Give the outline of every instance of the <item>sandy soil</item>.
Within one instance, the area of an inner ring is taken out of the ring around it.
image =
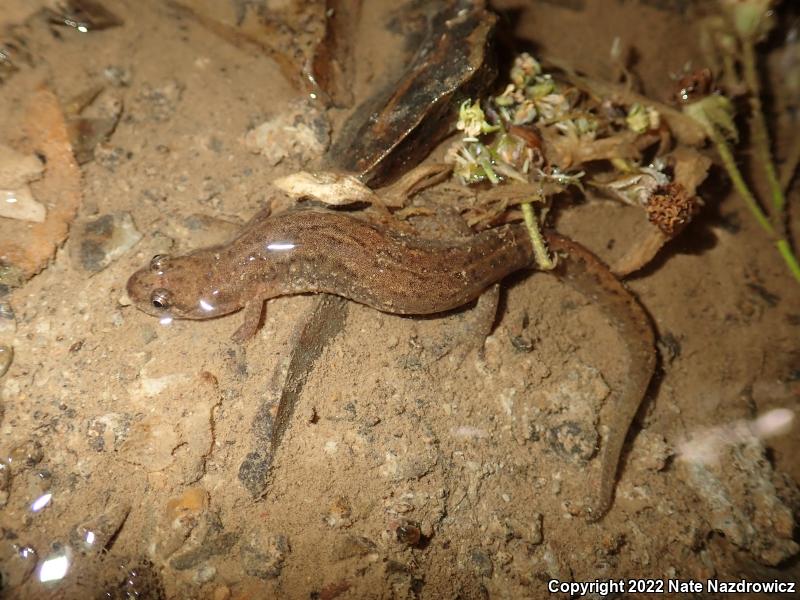
[[[626,384],[619,335],[592,303],[544,273],[519,275],[504,285],[501,316],[487,342],[485,359],[459,353],[470,310],[435,319],[396,318],[352,303],[340,309],[344,321],[311,370],[268,475],[247,470],[264,455],[293,340],[319,301],[311,296],[271,300],[262,332],[243,347],[229,341],[241,317],[163,325],[124,302],[125,280],[158,252],[177,253],[222,239],[263,205],[270,180],[299,166],[291,157],[275,166],[247,149],[244,135],[255,125],[284,110],[299,94],[274,60],[226,41],[163,2],[107,2],[125,25],[88,34],[35,22],[23,32],[34,60],[0,86],[0,140],[15,140],[25,101],[42,81],[63,101],[99,83],[125,108],[113,135],[82,168],[83,200],[69,238],[44,272],[0,298],[16,318],[2,333],[14,349],[14,361],[0,383],[2,393],[0,547],[3,598],[542,598],[549,580],[586,581],[631,578],[797,581],[798,571],[795,518],[800,507],[800,428],[761,440],[744,425],[776,409],[800,409],[800,294],[767,241],[718,174],[702,189],[705,211],[645,272],[628,281],[658,329],[660,362],[656,378],[631,432],[613,507],[601,522],[589,524],[575,512],[597,467],[598,417],[610,390]],[[650,96],[667,101],[671,74],[697,55],[696,36],[681,2],[574,2],[498,2],[509,33],[596,76],[609,76],[608,49],[617,34],[639,51],[636,68]],[[596,201],[561,210],[556,228],[612,261],[636,233],[638,214],[610,202]],[[111,213],[129,213],[143,238],[102,270],[87,270],[81,245],[89,224]],[[70,563],[66,576],[53,583],[40,582],[42,563],[61,556]],[[197,9],[232,23],[239,2]],[[362,69],[380,79],[377,51]],[[30,503],[52,493],[47,507],[34,512]],[[270,2],[284,12],[290,2]]]

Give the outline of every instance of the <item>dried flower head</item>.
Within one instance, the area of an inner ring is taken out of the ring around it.
[[[673,237],[678,233],[690,222],[692,217],[699,211],[700,199],[696,196],[690,196],[682,185],[678,183],[669,183],[658,188],[645,205],[649,220],[659,228],[667,237]]]

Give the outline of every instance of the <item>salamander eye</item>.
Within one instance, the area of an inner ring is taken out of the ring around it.
[[[167,261],[169,257],[163,254],[157,254],[152,257],[149,267],[152,272],[160,272],[164,270]]]
[[[169,308],[170,304],[170,292],[165,289],[157,289],[152,292],[151,299],[151,303],[154,308],[161,309],[165,309]]]

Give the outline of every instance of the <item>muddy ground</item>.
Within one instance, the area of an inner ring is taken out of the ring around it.
[[[744,425],[776,409],[800,409],[800,293],[772,248],[719,172],[700,190],[707,204],[699,218],[644,271],[627,281],[656,324],[660,361],[655,380],[631,431],[613,507],[600,523],[587,523],[574,508],[593,491],[598,419],[610,390],[625,385],[621,339],[596,306],[546,274],[523,274],[505,282],[500,314],[483,357],[458,353],[470,310],[431,320],[390,316],[350,302],[337,308],[341,319],[309,375],[268,473],[263,471],[270,426],[292,342],[319,302],[311,296],[271,300],[262,331],[244,346],[230,342],[241,316],[201,322],[176,321],[167,326],[127,304],[124,282],[157,252],[176,253],[222,239],[264,205],[270,180],[301,166],[294,157],[273,165],[245,145],[247,130],[284,110],[300,93],[273,59],[226,40],[166,2],[107,2],[125,24],[87,34],[35,20],[23,31],[33,59],[0,86],[0,140],[16,140],[25,104],[42,81],[64,102],[100,82],[124,108],[114,134],[82,168],[82,203],[68,238],[45,271],[2,297],[7,318],[2,341],[14,347],[14,362],[0,382],[3,407],[0,454],[7,461],[0,512],[3,598],[542,598],[549,580],[585,581],[627,578],[798,581],[795,515],[800,507],[800,428],[762,439]],[[504,34],[599,77],[612,75],[607,53],[616,35],[637,49],[636,71],[650,96],[667,101],[672,89],[671,75],[699,56],[687,2],[497,2],[505,17]],[[555,227],[612,261],[635,235],[639,214],[607,201],[590,201],[561,210]],[[107,267],[88,269],[83,244],[89,223],[112,213],[128,213],[142,238]],[[382,49],[369,47],[367,35],[355,62],[370,77],[380,78]],[[197,3],[195,9],[227,22],[249,3]],[[69,563],[65,577],[42,583],[42,567]],[[290,2],[266,2],[295,19]],[[302,31],[312,36],[319,24],[311,18]],[[48,493],[44,508],[30,506]]]

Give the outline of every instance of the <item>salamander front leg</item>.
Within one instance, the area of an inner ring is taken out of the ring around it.
[[[233,341],[240,343],[245,343],[254,337],[258,330],[263,320],[263,316],[265,311],[266,301],[259,299],[256,299],[246,304],[243,310],[244,318],[241,325],[232,336]]]

